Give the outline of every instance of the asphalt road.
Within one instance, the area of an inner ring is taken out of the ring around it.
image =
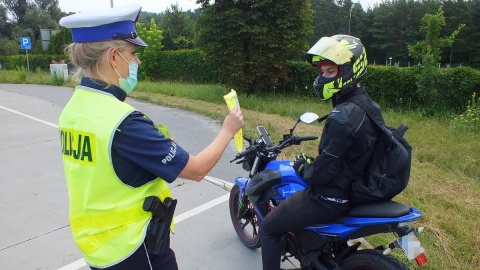
[[[57,127],[59,114],[73,92],[71,88],[33,85],[18,85],[0,84],[0,182],[2,186],[0,190],[0,269],[43,269],[66,270],[89,269],[72,239],[68,219],[68,199],[61,158],[59,136]],[[239,165],[229,163],[236,153],[233,140],[221,160],[204,181],[198,183],[182,179],[178,179],[171,184],[172,193],[178,200],[175,219],[176,225],[171,245],[177,256],[178,265],[181,270],[200,269],[261,269],[261,257],[260,250],[250,250],[241,244],[233,229],[228,212],[228,191],[211,183],[224,181],[226,187],[231,186],[236,176],[242,176],[246,174]],[[126,102],[148,115],[154,122],[166,124],[177,143],[192,154],[198,153],[215,137],[220,128],[219,122],[194,113],[127,99]]]

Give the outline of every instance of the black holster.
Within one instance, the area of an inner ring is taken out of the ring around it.
[[[169,197],[165,198],[163,204],[157,196],[151,196],[144,199],[143,210],[152,213],[152,220],[151,220],[147,230],[145,243],[148,253],[159,255],[163,254],[168,237],[169,237],[170,229],[177,201]]]

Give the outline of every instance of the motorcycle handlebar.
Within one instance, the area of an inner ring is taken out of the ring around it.
[[[310,136],[300,137],[294,136],[284,141],[279,145],[274,148],[281,149],[282,149],[291,145],[297,145],[301,143],[303,141],[315,140],[319,138],[316,136]]]
[[[239,159],[243,157],[247,156],[255,152],[256,152],[256,148],[257,147],[251,146],[249,147],[244,151],[240,153],[239,152],[236,156],[236,159]]]
[[[319,138],[316,136],[312,136],[298,137],[294,136],[284,141],[278,145],[276,146],[268,147],[264,149],[265,150],[269,152],[276,152],[279,150],[291,145],[295,144],[299,144],[303,141],[315,140]],[[258,150],[256,146],[252,145],[253,146],[248,147],[244,152],[238,153],[234,159],[229,162],[231,162],[256,153],[259,149]]]
[[[319,138],[316,136],[307,136],[303,137],[299,137],[299,141],[304,141],[315,140]]]

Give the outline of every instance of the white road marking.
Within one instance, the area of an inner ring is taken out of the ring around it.
[[[229,198],[229,193],[222,196],[197,207],[179,215],[174,217],[174,223],[177,224],[184,220],[199,214],[203,212],[228,200]],[[204,180],[205,180],[226,190],[230,191],[233,185],[232,183],[213,177],[209,176],[205,176]],[[11,112],[31,119],[36,121],[53,127],[58,129],[58,125],[51,123],[29,115],[4,107],[5,106],[0,106],[0,108]],[[77,270],[83,267],[87,266],[86,261],[82,258],[58,269],[59,270]]]
[[[76,270],[81,268],[87,265],[85,260],[82,258],[65,266],[58,269],[59,270]]]
[[[58,125],[48,122],[32,116],[25,114],[9,108],[2,106],[0,106],[0,108],[11,112],[17,114],[31,119],[44,124],[51,126],[55,128],[58,128]]]
[[[224,202],[228,201],[229,197],[229,194],[226,194],[222,196],[197,207],[174,217],[174,223],[177,224],[181,222],[182,221],[201,213],[207,210]]]

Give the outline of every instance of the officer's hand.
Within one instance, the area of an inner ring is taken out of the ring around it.
[[[304,168],[306,164],[309,164],[313,162],[314,158],[306,155],[303,153],[297,154],[293,162],[293,167],[296,172],[300,175],[304,174],[303,173]]]
[[[243,126],[243,118],[242,113],[239,107],[235,107],[235,108],[231,110],[229,115],[225,118],[222,128],[229,132],[232,136]]]

